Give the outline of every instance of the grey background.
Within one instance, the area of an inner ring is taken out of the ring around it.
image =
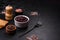
[[[25,14],[28,13],[30,13],[32,11],[36,11],[40,13],[39,17],[39,21],[42,22],[42,26],[33,30],[27,34],[21,37],[18,37],[19,35],[25,32],[26,31],[17,31],[17,33],[13,36],[9,36],[5,34],[5,28],[0,30],[0,40],[26,40],[27,35],[28,36],[32,36],[30,35],[35,34],[39,37],[39,40],[60,40],[60,27],[59,23],[60,25],[60,20],[59,7],[60,7],[59,4],[60,4],[59,1],[54,0],[50,1],[52,0],[47,1],[49,0],[7,0],[9,1],[5,0],[0,0],[0,11],[2,11],[6,5],[11,5],[15,8],[13,9],[17,8],[21,8],[25,9]],[[35,22],[38,22],[32,18],[33,22],[32,24],[31,22],[29,26],[30,28],[29,29],[34,26],[34,21]],[[4,16],[4,15],[0,15],[0,18],[5,19],[3,18]],[[14,23],[12,22],[14,21],[10,22],[10,23]],[[30,27],[30,26],[31,26],[32,27]]]

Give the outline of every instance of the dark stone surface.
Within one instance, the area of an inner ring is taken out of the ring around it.
[[[25,15],[31,12],[32,11],[36,11],[40,13],[39,20],[42,24],[42,26],[33,30],[24,36],[20,37],[18,36],[20,35],[31,28],[36,24],[34,23],[38,21],[34,19],[38,19],[34,17],[31,17],[28,15],[31,19],[32,22],[30,22],[29,27],[27,30],[17,30],[16,34],[12,36],[6,35],[5,32],[5,28],[0,30],[0,40],[26,40],[26,36],[31,36],[32,34],[36,34],[39,38],[39,40],[60,40],[60,19],[59,8],[60,6],[59,5],[60,3],[59,2],[54,0],[53,1],[41,0],[43,1],[35,0],[7,0],[9,1],[2,0],[4,1],[0,0],[0,6],[1,12],[6,5],[11,5],[15,8],[21,8],[25,9],[25,14],[24,12]],[[0,15],[0,19],[1,17],[3,20],[4,15]],[[11,20],[9,24],[14,22],[12,21]]]

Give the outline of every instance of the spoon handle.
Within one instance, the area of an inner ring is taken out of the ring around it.
[[[30,32],[36,28],[38,27],[36,26],[34,26],[34,27],[27,31],[21,35],[18,36],[21,37]]]

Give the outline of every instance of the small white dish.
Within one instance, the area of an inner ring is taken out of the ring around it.
[[[28,26],[29,20],[30,20],[28,16],[23,15],[19,15],[15,17],[14,20],[14,25],[15,23],[16,27],[21,28],[26,28]],[[18,17],[24,17],[28,20],[24,22],[20,22],[15,19]]]

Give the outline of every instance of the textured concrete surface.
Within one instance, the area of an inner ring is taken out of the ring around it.
[[[11,36],[9,36],[5,34],[5,29],[1,29],[0,32],[0,40],[26,40],[26,36],[31,36],[32,34],[36,34],[39,38],[39,40],[60,40],[60,20],[59,7],[59,2],[55,1],[56,0],[51,1],[43,0],[42,1],[36,0],[7,0],[9,1],[2,0],[4,1],[0,0],[0,9],[3,10],[6,5],[11,5],[16,9],[17,8],[21,8],[25,9],[25,14],[27,14],[31,12],[31,11],[35,11],[39,12],[40,16],[39,17],[39,21],[42,22],[42,26],[33,30],[27,34],[21,37],[18,36],[26,31],[24,30],[23,32],[22,30],[18,31],[17,32],[15,35]],[[34,22],[37,22],[34,17],[34,20],[33,17],[31,17],[33,22],[33,24],[31,21],[29,27],[31,27],[27,29],[29,29],[33,27],[34,26]],[[0,15],[0,18],[3,18],[4,16],[5,15]],[[14,21],[10,22],[10,23],[14,23],[12,22]]]

